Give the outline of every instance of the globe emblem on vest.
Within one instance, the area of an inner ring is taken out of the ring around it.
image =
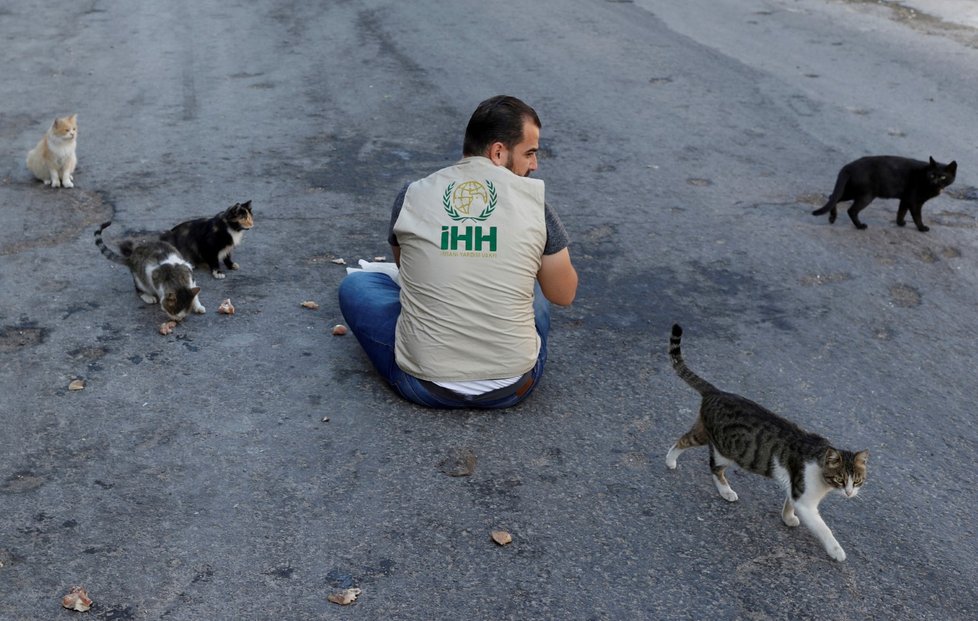
[[[461,182],[454,190],[452,194],[452,202],[456,211],[468,217],[474,205],[478,205],[480,212],[489,202],[488,192],[485,187],[476,180]]]
[[[473,220],[478,221],[484,221],[493,213],[497,204],[497,195],[495,185],[487,179],[484,183],[472,180],[459,183],[451,182],[447,187],[443,195],[443,206],[446,212],[455,221]]]

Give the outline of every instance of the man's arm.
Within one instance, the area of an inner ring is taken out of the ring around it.
[[[578,275],[571,262],[567,247],[553,254],[543,256],[541,267],[537,275],[538,280],[544,295],[549,301],[557,305],[566,306],[571,304],[575,297],[578,284]]]
[[[392,252],[396,266],[400,269],[400,249],[399,245],[391,245]]]

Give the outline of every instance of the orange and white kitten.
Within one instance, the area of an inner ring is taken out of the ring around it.
[[[47,185],[58,187],[73,188],[72,176],[77,164],[76,151],[77,121],[77,114],[71,116],[56,118],[51,126],[34,149],[29,152],[26,160],[27,166],[33,174]]]

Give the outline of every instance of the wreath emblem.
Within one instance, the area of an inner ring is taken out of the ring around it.
[[[474,216],[468,215],[467,206],[463,209],[463,213],[459,213],[454,204],[453,198],[453,191],[456,185],[454,181],[448,185],[443,195],[443,207],[447,214],[454,220],[460,222],[468,220],[472,220],[480,222],[484,221],[490,217],[494,211],[497,205],[497,193],[493,184],[490,180],[485,180],[485,186],[475,181],[466,182],[462,185],[472,184],[476,185],[480,189],[486,190],[488,199],[485,207],[478,216]]]

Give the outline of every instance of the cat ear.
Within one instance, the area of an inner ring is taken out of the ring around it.
[[[68,119],[70,122],[75,123],[77,119],[77,114],[72,114]]]
[[[250,199],[244,203],[241,203],[241,206],[248,209],[249,210],[251,209],[251,205],[252,201]]]
[[[937,164],[937,163],[932,156],[929,156],[929,162],[931,167],[935,167]]]
[[[868,460],[869,454],[868,450],[864,450],[857,452],[854,456],[854,460],[856,465],[865,467]]]
[[[200,287],[192,287],[190,291],[194,296],[198,295],[200,291]]]
[[[827,449],[824,459],[826,467],[833,467],[838,466],[842,459],[841,453],[835,449],[831,447]]]
[[[956,172],[957,165],[956,161],[952,161],[947,165],[946,170],[953,173]]]

